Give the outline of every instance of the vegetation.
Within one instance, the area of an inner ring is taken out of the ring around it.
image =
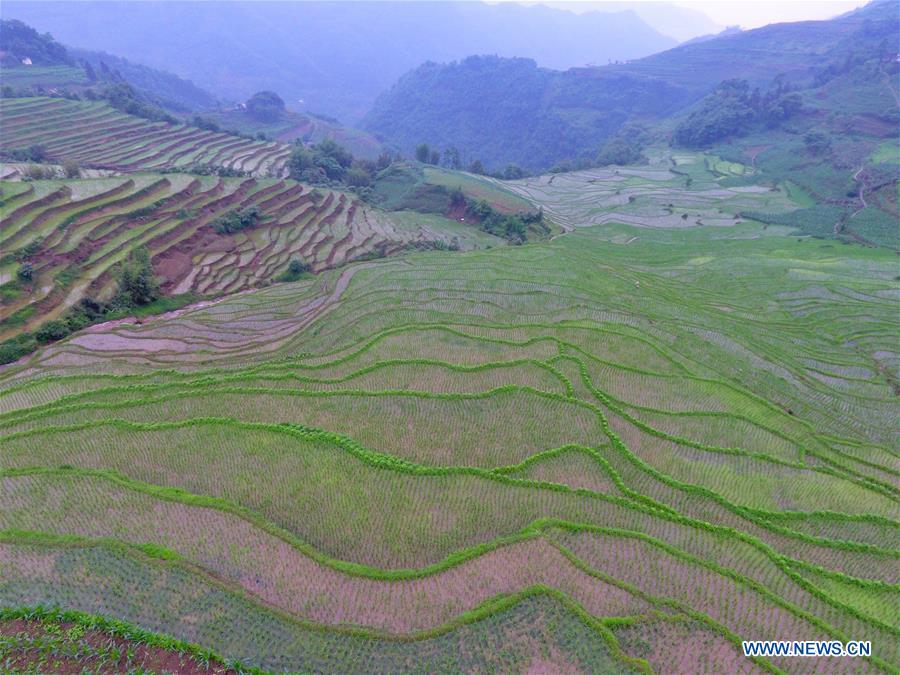
[[[233,210],[228,212],[212,221],[211,225],[214,230],[221,234],[232,234],[248,228],[256,227],[260,222],[261,216],[260,209],[256,206],[251,206],[239,211]]]
[[[63,65],[71,63],[65,48],[57,42],[48,34],[41,35],[31,27],[18,20],[0,20],[0,44],[3,54],[0,60],[4,66],[20,65],[24,59],[29,59],[33,65]]]
[[[287,145],[253,140],[178,124],[157,108],[145,105],[128,86],[120,83],[106,89],[114,110],[107,103],[74,101],[43,97],[0,99],[0,108],[6,132],[0,140],[0,150],[6,158],[21,161],[73,161],[84,167],[120,170],[195,170],[199,172],[244,172],[256,175],[281,174],[291,149]],[[101,143],[87,143],[98,126],[105,130]],[[17,142],[16,138],[32,138],[27,145]],[[176,142],[162,143],[171,134]],[[148,120],[163,121],[162,128]],[[135,119],[132,113],[148,118]]]
[[[258,120],[265,122],[275,121],[285,113],[285,103],[277,94],[271,91],[261,91],[253,95],[245,104],[248,114]]]
[[[5,495],[36,495],[3,502],[1,528],[49,530],[45,538],[11,532],[2,545],[14,574],[1,589],[5,603],[16,604],[15,588],[43,601],[86,607],[98,597],[119,617],[171,633],[252,665],[274,670],[313,668],[314,663],[395,664],[437,652],[457,664],[483,634],[505,642],[507,620],[547,641],[547,620],[578,637],[554,656],[561,664],[618,664],[647,655],[645,643],[678,660],[688,657],[650,628],[661,612],[713,645],[716,663],[740,662],[739,640],[748,635],[774,636],[786,628],[826,638],[863,630],[877,648],[871,666],[884,669],[895,659],[885,597],[864,609],[858,604],[868,591],[896,581],[891,550],[893,498],[886,486],[889,383],[870,365],[894,334],[878,294],[894,284],[883,274],[895,264],[887,252],[848,246],[836,265],[834,251],[747,225],[712,229],[587,228],[543,246],[504,247],[462,256],[439,252],[325,273],[323,283],[341,291],[309,322],[283,323],[324,294],[319,283],[267,288],[144,325],[110,326],[49,347],[32,377],[7,379],[0,395]],[[858,331],[853,306],[873,316],[861,351],[823,337],[817,325],[843,337]],[[46,583],[39,570],[89,565],[95,574],[77,593],[69,575]],[[600,323],[591,316],[632,316],[636,296],[649,323]],[[849,280],[865,298],[815,292],[815,287],[839,288]],[[478,303],[442,297],[465,283]],[[503,658],[524,665],[534,657],[510,650]],[[848,387],[864,395],[850,417]],[[337,632],[349,611],[359,632]],[[262,472],[274,478],[264,486],[247,478]],[[813,571],[834,585],[806,582]],[[227,368],[217,347],[227,339]],[[197,596],[207,611],[195,620]]]
[[[893,674],[900,660],[897,399],[899,393],[896,130],[888,106],[898,70],[883,38],[898,21],[877,4],[827,23],[724,34],[633,63],[555,72],[522,60],[481,57],[446,66],[427,64],[385,96],[415,104],[415,86],[446,105],[444,121],[427,105],[404,108],[405,160],[392,151],[360,156],[336,136],[269,142],[296,119],[270,91],[229,112],[244,136],[225,133],[222,112],[197,114],[193,126],[142,119],[102,102],[50,96],[1,99],[2,151],[24,159],[3,163],[0,202],[0,670],[16,672],[678,672],[834,672],[850,662],[831,658],[744,657],[742,640],[870,640],[873,654],[852,660],[853,671]],[[530,176],[532,166],[478,141],[477,110],[536,168],[555,164],[560,171]],[[97,66],[85,91],[117,86],[124,107],[151,102]],[[448,135],[459,133],[468,146],[416,125],[432,115]],[[474,75],[493,87],[456,97]],[[41,76],[70,78],[73,65],[58,64]],[[549,137],[574,150],[544,153]]]
[[[751,91],[747,80],[729,80],[723,82],[676,128],[674,138],[678,144],[688,147],[705,147],[731,137],[748,134],[757,126],[773,128],[792,118],[803,107],[800,94],[790,91],[780,79],[770,91],[761,94],[758,88]]]

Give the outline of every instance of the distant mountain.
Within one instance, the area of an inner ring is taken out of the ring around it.
[[[611,12],[632,11],[647,24],[664,35],[672,37],[680,43],[697,37],[720,32],[724,27],[718,24],[701,11],[681,6],[672,2],[645,0],[636,1],[584,0],[567,1],[563,0],[552,0],[552,7],[559,9],[564,9],[581,14],[592,12],[607,13]]]
[[[843,68],[848,60],[870,60],[883,43],[887,51],[896,41],[898,18],[894,2],[879,2],[835,19],[772,25],[751,31],[730,33],[685,45],[627,63],[559,72],[540,68],[532,61],[480,57],[442,65],[427,63],[407,74],[377,100],[362,126],[409,152],[420,142],[439,147],[455,146],[462,155],[481,160],[488,169],[501,169],[510,162],[532,170],[545,170],[560,161],[594,157],[602,144],[628,123],[655,125],[677,114],[685,114],[726,79],[746,81],[748,101],[757,87],[762,90],[759,106],[775,104],[774,95],[763,101],[770,89],[782,93],[816,87],[823,68]],[[776,111],[760,108],[745,118],[754,123],[779,119]],[[719,109],[712,100],[705,109],[710,113]],[[716,137],[714,130],[698,135],[702,138]]]
[[[126,59],[103,52],[72,48],[68,48],[69,56],[80,63],[88,62],[97,71],[105,67],[117,73],[137,90],[145,94],[158,105],[175,112],[194,112],[216,106],[217,100],[214,95],[191,82],[168,72],[132,62]]]
[[[223,99],[244,100],[258,90],[278,90],[291,108],[315,110],[351,123],[361,118],[379,95],[404,73],[426,61],[448,61],[480,53],[532,58],[541,66],[559,69],[633,59],[671,47],[677,42],[654,29],[632,11],[578,14],[548,7],[472,2],[121,2],[29,2],[6,0],[0,9],[4,18],[20,18],[53,33],[60,41],[87,49],[108,51],[197,82]]]
[[[42,32],[18,20],[0,20],[0,66],[3,76],[3,84],[15,90],[39,92],[52,89],[60,93],[83,94],[88,90],[119,82],[127,83],[147,102],[173,112],[191,112],[215,106],[217,101],[213,95],[190,82],[170,73],[134,63],[122,58],[101,52],[68,48],[56,41],[50,33]]]

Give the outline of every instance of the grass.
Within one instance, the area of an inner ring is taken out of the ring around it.
[[[309,205],[304,187],[276,180],[190,179],[135,197],[148,181],[84,206],[65,193],[16,216],[14,211],[60,189],[34,182],[34,195],[8,196],[12,223],[44,232],[41,251],[66,252],[100,241],[85,261],[112,262],[134,241],[147,241],[159,259],[189,252],[192,281],[151,310],[160,313],[214,292],[225,297],[148,321],[122,320],[71,336],[0,372],[0,606],[29,608],[41,603],[116,618],[266,670],[395,671],[792,671],[791,661],[743,659],[741,639],[872,639],[874,656],[854,665],[888,673],[898,661],[895,601],[900,538],[895,440],[898,285],[893,251],[796,235],[799,222],[820,226],[799,186],[755,186],[749,163],[650,148],[651,164],[502,182],[462,175],[468,188],[542,208],[569,232],[550,240],[508,248],[438,216],[377,211],[330,190]],[[202,222],[236,205],[258,204],[273,224],[235,237],[231,248],[203,248]],[[426,239],[458,236],[462,251],[404,250],[404,257],[352,262],[381,236],[391,243]],[[255,289],[253,281],[282,273],[296,252],[311,252],[317,275]],[[421,184],[454,180],[451,173],[426,168]],[[84,198],[104,194],[77,183]],[[127,214],[150,206],[139,223]],[[767,223],[739,215],[771,214]]]

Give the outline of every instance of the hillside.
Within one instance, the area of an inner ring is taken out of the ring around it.
[[[176,112],[187,112],[214,106],[217,102],[214,96],[193,84],[170,73],[140,65],[106,53],[67,48],[55,41],[51,35],[38,33],[34,28],[16,20],[1,20],[0,25],[0,53],[5,54],[0,60],[0,74],[4,88],[20,94],[54,92],[61,94],[84,96],[90,91],[101,96],[104,87],[123,82],[128,83],[142,99],[154,105]]]
[[[209,131],[193,126],[162,121],[154,122],[120,112],[106,103],[98,101],[73,101],[59,98],[27,97],[0,100],[0,124],[4,133],[0,137],[0,150],[15,161],[20,153],[28,154],[36,146],[49,160],[74,161],[85,167],[124,171],[198,168],[207,165],[257,175],[281,175],[291,147],[279,143],[257,141],[220,132]]]
[[[676,115],[686,115],[693,106],[724,80],[739,79],[765,91],[782,82],[793,91],[815,87],[823,64],[842,63],[862,49],[874,50],[897,33],[898,20],[893,3],[883,2],[833,20],[774,25],[685,45],[625,64],[573,69],[563,72],[540,69],[531,61],[479,57],[443,65],[428,63],[405,75],[377,101],[362,125],[410,153],[418,142],[442,148],[452,145],[471,160],[480,159],[489,170],[500,170],[511,162],[533,171],[546,170],[563,161],[592,160],[605,142],[627,123],[664,126]],[[876,117],[885,113],[880,103],[868,112]],[[844,96],[852,99],[852,88]]]
[[[740,639],[779,639],[785,633],[829,640],[852,634],[872,640],[873,654],[853,663],[872,672],[890,672],[898,657],[891,586],[897,583],[895,455],[890,448],[894,394],[884,372],[898,327],[890,311],[896,260],[887,252],[797,240],[756,224],[688,229],[584,228],[546,244],[466,253],[434,252],[349,266],[311,279],[250,292],[153,321],[102,324],[43,349],[28,361],[0,371],[0,443],[5,465],[0,492],[0,551],[10,564],[0,588],[0,604],[54,605],[112,616],[271,671],[399,672],[413,664],[426,670],[592,672],[628,671],[685,672],[793,669],[790,658],[744,659]],[[838,659],[818,658],[813,664],[824,672],[842,672]]]
[[[216,92],[221,98],[242,101],[261,89],[278,91],[294,110],[324,113],[354,125],[368,110],[377,96],[405,72],[427,60],[447,61],[481,53],[531,57],[543,66],[559,68],[637,58],[673,46],[676,41],[651,28],[633,12],[575,14],[542,6],[523,7],[510,2],[501,4],[438,2],[273,3],[219,2],[214,13],[195,3],[167,3],[163,12],[156,3],[106,2],[48,2],[39,4],[7,0],[0,11],[3,17],[23,20],[51,33],[60,41],[77,47],[109,52],[186,78]]]
[[[216,123],[220,128],[236,131],[243,134],[254,135],[263,134],[266,138],[285,143],[300,141],[306,144],[314,144],[326,139],[331,139],[343,146],[355,156],[367,159],[374,159],[385,150],[384,145],[372,135],[361,130],[342,125],[335,119],[308,113],[298,113],[287,110],[282,111],[273,119],[260,119],[249,114],[247,110],[239,106],[226,108],[209,109],[202,112],[202,116]]]
[[[121,38],[180,64],[217,65],[234,86],[250,88],[261,67],[276,85],[197,111],[192,89],[127,62],[83,67],[47,35],[23,29],[0,60],[0,339],[0,671],[14,673],[406,674],[897,675],[900,662],[900,347],[899,227],[900,127],[896,5],[877,4],[838,19],[726,34],[615,67],[550,70],[537,59],[484,56],[420,64],[381,99],[371,118],[393,131],[383,140],[287,105],[293,83],[322,81],[355,106],[390,65],[414,56],[427,39],[465,28],[446,52],[481,41],[507,47],[523,15],[543,20],[543,31],[518,34],[540,49],[599,26],[586,13],[579,28],[557,9],[467,4],[379,3],[99,3],[42,5],[60,23],[82,12],[85,34],[116,31],[115,17],[146,18],[146,27],[124,21]],[[747,653],[747,641],[787,641],[820,654]],[[127,71],[170,99],[166,103],[124,80]],[[375,73],[362,88],[334,74]],[[7,85],[7,73],[25,73],[31,84]],[[322,62],[320,38],[340,36]],[[174,41],[156,45],[164,20]],[[688,31],[672,6],[673,31]],[[510,17],[506,29],[482,18]]]
[[[412,154],[417,144],[424,142],[439,150],[456,147],[465,165],[477,159],[489,170],[502,170],[506,164],[515,164],[531,171],[543,171],[562,161],[595,155],[605,139],[613,135],[627,120],[636,117],[666,117],[693,101],[690,92],[662,80],[635,75],[596,76],[595,71],[556,71],[540,68],[530,59],[509,59],[493,56],[474,56],[448,64],[426,63],[403,77],[390,90],[381,95],[361,125],[400,147],[405,153]]]

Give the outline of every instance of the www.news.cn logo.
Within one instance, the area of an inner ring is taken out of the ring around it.
[[[763,657],[772,656],[812,656],[819,657],[823,656],[844,657],[871,656],[871,643],[867,641],[851,641],[844,643],[837,641],[742,641],[744,656],[759,656]]]

